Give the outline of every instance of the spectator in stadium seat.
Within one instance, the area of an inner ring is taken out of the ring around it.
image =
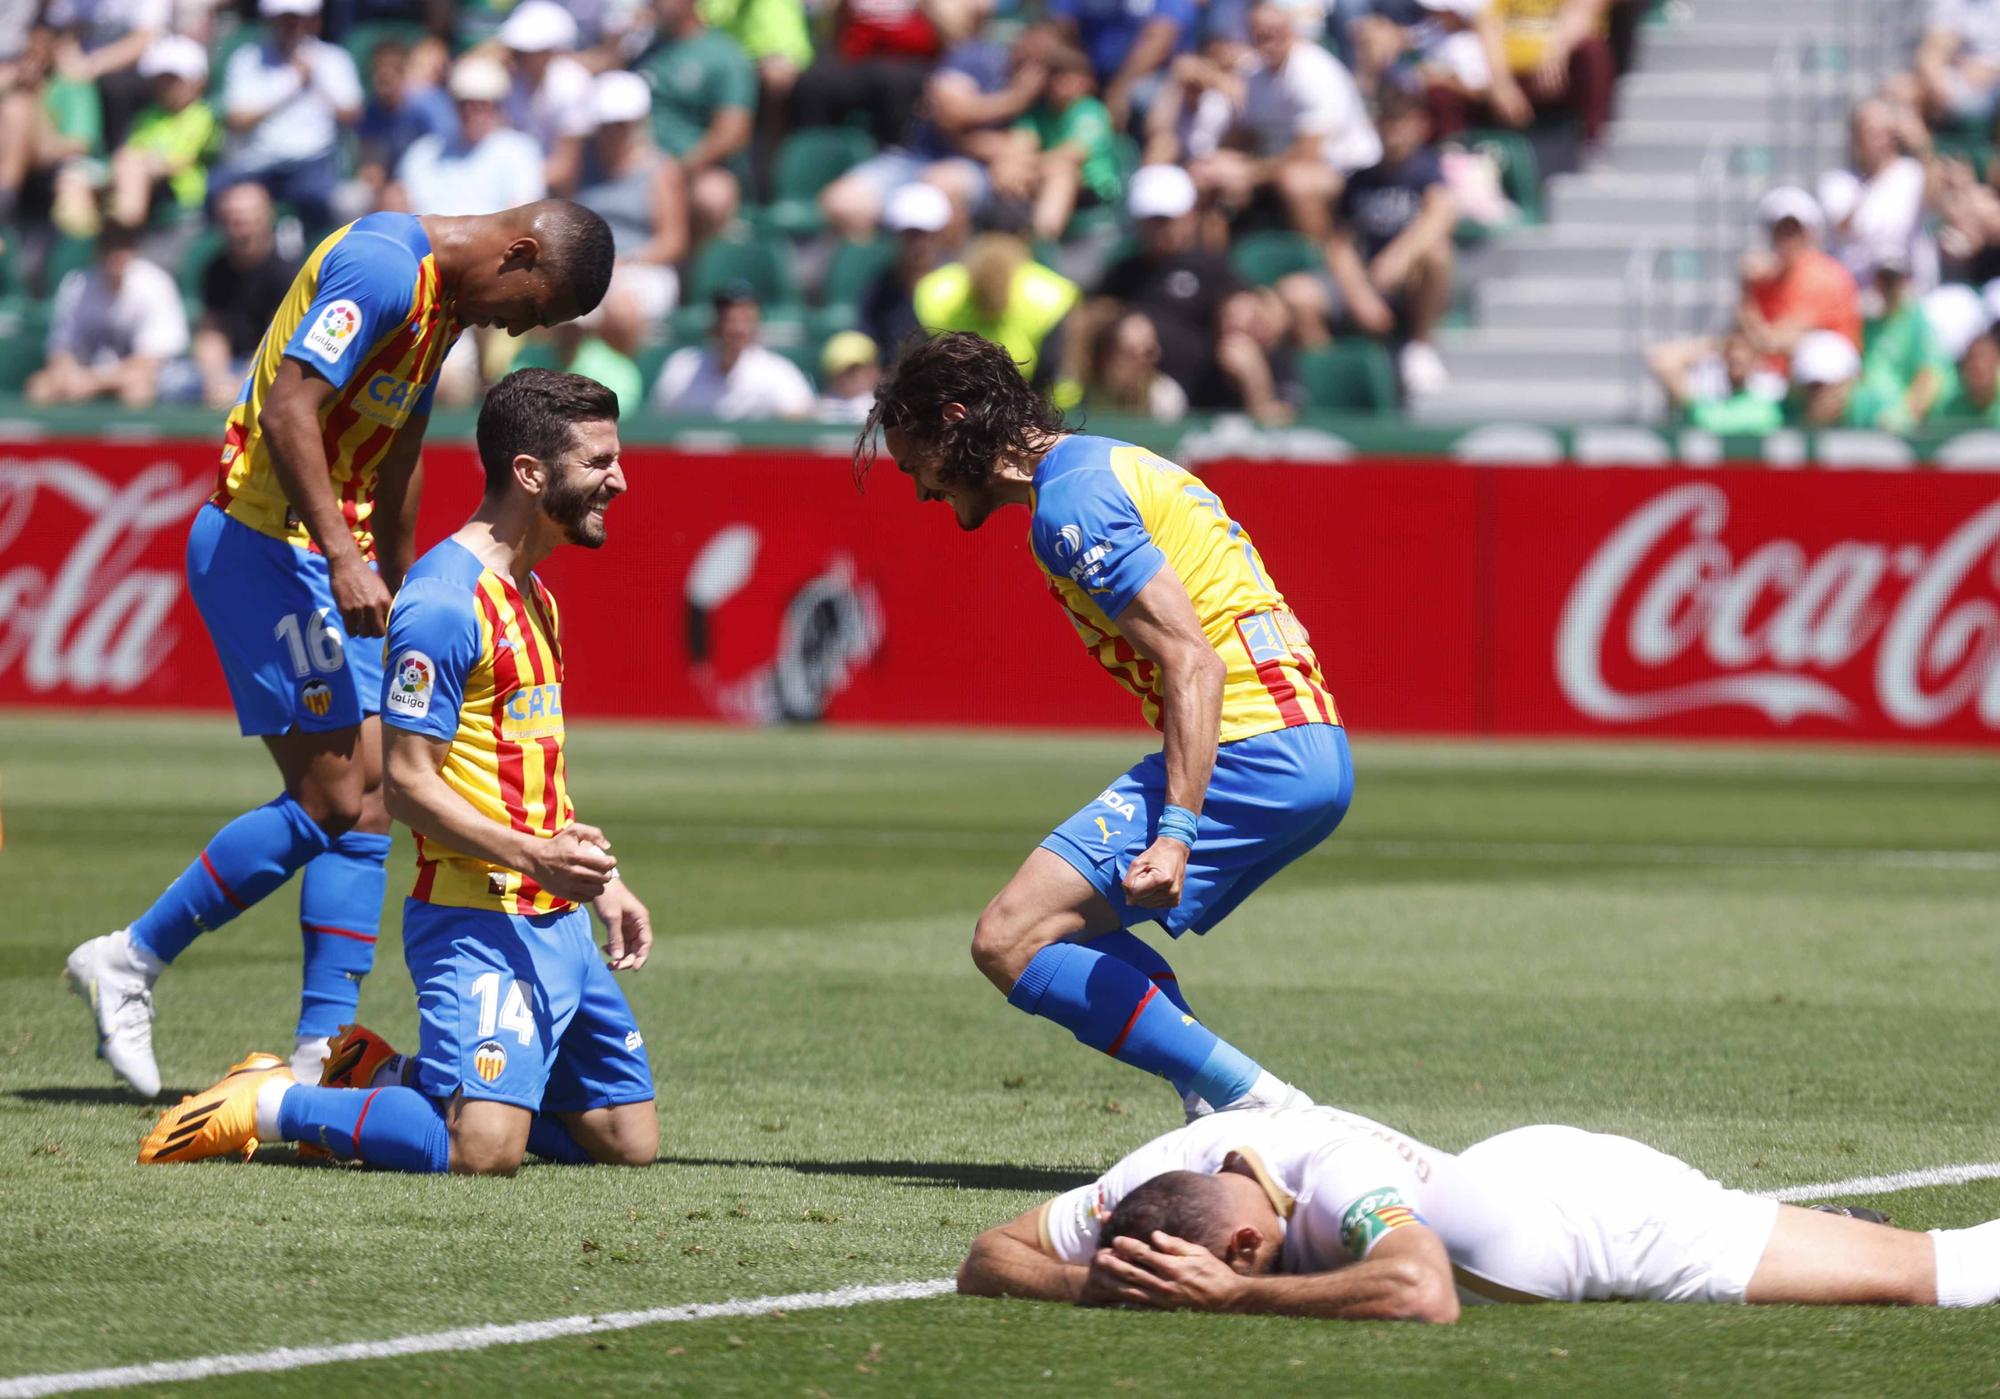
[[[757,342],[762,310],[748,283],[730,283],[717,290],[713,300],[715,315],[709,348],[686,347],[667,358],[649,401],[656,412],[682,416],[707,416],[731,420],[800,419],[811,416],[816,401],[811,384],[794,363]]]
[[[1927,182],[1926,163],[1909,153],[1909,142],[1928,150],[1930,140],[1914,110],[1871,99],[1855,106],[1850,122],[1852,167],[1827,171],[1818,182],[1817,197],[1827,223],[1827,251],[1843,263],[1861,286],[1872,280],[1876,267],[1886,260],[1906,264],[1921,291],[1937,283],[1937,246],[1924,226]]]
[[[1756,349],[1739,329],[1725,336],[1668,342],[1649,350],[1649,368],[1661,385],[1673,409],[1684,416],[1691,426],[1720,434],[1761,434],[1777,430],[1783,423],[1784,380],[1762,369]]]
[[[1192,51],[1197,39],[1198,7],[1194,0],[1050,0],[1046,12],[1088,55],[1104,101],[1117,128],[1124,129],[1151,105],[1175,55]]]
[[[1181,386],[1159,368],[1162,354],[1159,334],[1151,319],[1134,311],[1114,316],[1095,331],[1084,380],[1084,401],[1087,407],[1142,416],[1159,422],[1177,422],[1186,416],[1189,398]]]
[[[1991,127],[2000,101],[2000,7],[1989,0],[1929,0],[1912,72],[1902,92],[1918,101],[1933,124]]]
[[[1886,256],[1876,264],[1875,285],[1882,310],[1865,322],[1859,379],[1850,396],[1847,417],[1853,424],[1904,433],[1924,422],[1937,403],[1957,392],[1956,374],[1951,357],[1945,353],[1918,297],[1912,294],[1908,268],[1900,261]]]
[[[884,148],[906,143],[929,76],[948,34],[953,40],[968,34],[975,9],[957,0],[837,0],[832,7],[832,43],[799,78],[793,93],[793,117],[799,127],[847,124],[857,112],[868,114],[870,131]]]
[[[1405,393],[1414,398],[1434,397],[1448,386],[1448,376],[1431,338],[1450,305],[1455,263],[1452,240],[1458,211],[1435,148],[1429,144],[1430,117],[1423,95],[1412,87],[1390,85],[1381,96],[1379,122],[1384,149],[1382,162],[1352,176],[1337,200],[1338,223],[1326,246],[1326,268],[1320,272],[1292,274],[1278,284],[1303,346],[1325,345],[1336,326],[1349,326],[1374,337],[1403,336],[1397,364]]]
[[[495,60],[474,53],[458,59],[451,70],[449,90],[457,108],[458,132],[452,137],[426,136],[412,143],[398,168],[396,183],[384,200],[389,206],[417,214],[472,215],[491,213],[545,197],[543,150],[531,137],[506,125],[503,104],[511,85],[507,71]]]
[[[67,274],[54,298],[46,366],[31,376],[24,389],[30,402],[40,405],[85,402],[104,397],[116,398],[125,407],[150,407],[158,398],[161,370],[188,350],[188,328],[179,289],[170,273],[138,256],[138,230],[124,225],[107,225],[99,237],[94,265]]]
[[[612,231],[617,260],[604,304],[623,303],[648,335],[671,314],[678,302],[679,281],[676,266],[687,254],[689,243],[685,177],[678,161],[658,148],[650,132],[650,89],[635,73],[613,69],[595,78],[589,115],[596,128],[585,166],[585,183],[576,200],[605,219]]]
[[[1816,329],[1842,334],[1858,350],[1862,335],[1857,286],[1847,269],[1817,246],[1823,220],[1814,197],[1793,186],[1768,191],[1757,204],[1756,219],[1768,236],[1769,248],[1745,254],[1741,264],[1741,293],[1736,321],[1774,372],[1784,373],[1802,336]]]
[[[1923,298],[1924,311],[1944,355],[1956,364],[1955,380],[1930,414],[1931,422],[1982,423],[1989,426],[2000,425],[2000,340],[1995,340],[1993,312],[1979,291],[1961,284],[1944,284]]]
[[[111,221],[137,226],[149,221],[156,199],[167,201],[184,215],[201,211],[207,194],[207,168],[220,134],[215,114],[202,97],[208,74],[207,53],[199,42],[181,35],[167,35],[155,41],[139,61],[139,72],[153,83],[155,101],[138,113],[125,142],[111,156],[108,213]]]
[[[606,305],[601,303],[598,314],[554,325],[548,329],[552,368],[588,377],[611,389],[618,400],[621,420],[643,411],[645,404],[645,390],[641,371],[626,349],[613,342],[622,332],[617,314],[606,314]]]
[[[1804,426],[1816,428],[1837,427],[1848,420],[1849,399],[1860,371],[1860,356],[1853,343],[1840,333],[1827,330],[1809,330],[1800,336],[1790,356],[1792,393],[1788,405],[1788,418]]]
[[[815,405],[814,418],[821,422],[859,423],[867,419],[881,375],[880,356],[874,341],[862,332],[850,330],[831,335],[822,349],[821,359],[822,381],[825,386]]]
[[[1285,8],[1273,0],[1259,0],[1248,16],[1254,55],[1244,75],[1240,110],[1234,114],[1236,130],[1217,142],[1214,152],[1189,164],[1198,189],[1234,216],[1257,202],[1273,203],[1296,229],[1317,241],[1330,233],[1328,209],[1349,174],[1380,162],[1383,147],[1351,75],[1328,51],[1297,37]]]
[[[884,359],[894,356],[903,342],[920,329],[914,302],[914,290],[923,278],[947,262],[954,219],[950,199],[940,190],[923,182],[903,186],[890,196],[883,217],[883,228],[897,240],[896,258],[870,281],[862,294],[858,309],[858,327],[872,339]]]
[[[1011,204],[1028,206],[1030,227],[1037,238],[1052,241],[1061,238],[1077,208],[1117,202],[1123,192],[1116,133],[1109,111],[1093,94],[1094,81],[1088,59],[1080,50],[1066,44],[1055,47],[1047,61],[1048,78],[1041,99],[1021,118],[990,164],[994,191]]]
[[[66,81],[94,86],[102,108],[106,149],[113,149],[123,143],[133,119],[151,96],[151,85],[137,70],[139,60],[155,39],[174,31],[174,0],[53,0],[42,10],[42,21],[59,35],[54,56],[56,69]]]
[[[237,397],[255,350],[298,271],[298,260],[283,256],[276,246],[274,213],[270,197],[260,184],[246,182],[235,185],[218,197],[215,210],[226,242],[200,272],[201,314],[193,341],[193,361],[199,373],[201,398],[210,409],[226,409]]]
[[[377,207],[408,149],[418,140],[429,135],[447,141],[457,133],[457,116],[451,100],[441,87],[417,80],[410,70],[411,47],[399,38],[382,39],[369,52],[369,94],[356,130],[358,147],[357,176],[366,190],[368,207]]]
[[[544,181],[551,194],[572,196],[581,177],[584,140],[591,130],[592,74],[572,56],[579,36],[576,21],[556,0],[522,0],[499,30],[499,39],[507,54],[512,83],[503,106],[509,125],[533,138],[546,154]]]
[[[333,219],[331,204],[341,173],[338,148],[341,129],[359,121],[364,99],[353,61],[344,50],[316,36],[321,0],[259,0],[258,10],[271,24],[263,41],[242,46],[231,55],[225,70],[222,94],[223,117],[231,136],[222,160],[210,171],[211,196],[237,182],[252,180],[264,185],[276,200],[293,205],[310,230],[323,231]]]
[[[56,36],[53,30],[38,27],[31,32],[26,50],[12,68],[14,88],[0,104],[0,218],[12,218],[26,195],[28,205],[37,209],[46,203],[57,176],[66,164],[96,156],[103,148],[103,121],[97,89],[89,83],[68,78],[55,69]],[[96,225],[95,200],[87,200],[80,209],[55,208],[56,223],[66,232],[88,234]]]
[[[764,132],[766,141],[774,144],[783,131],[783,119],[799,76],[812,63],[814,51],[803,0],[698,0],[705,21],[736,41],[755,67],[762,109],[767,118]]]
[[[1378,12],[1361,15],[1354,23],[1355,77],[1364,95],[1373,97],[1393,70],[1411,74],[1432,103],[1439,137],[1454,135],[1465,127],[1469,110],[1492,105],[1499,120],[1518,127],[1532,120],[1532,108],[1516,82],[1510,79],[1496,89],[1497,26],[1480,23],[1488,0],[1419,0],[1413,23],[1401,23],[1392,15]]]
[[[747,170],[743,157],[751,140],[758,79],[740,44],[726,34],[710,28],[696,10],[695,0],[652,0],[656,25],[653,42],[633,65],[653,90],[653,133],[659,145],[681,162],[687,178],[694,240],[700,242],[734,222],[741,202],[739,175]]]
[[[1492,0],[1480,19],[1492,65],[1492,83],[1487,102],[1493,116],[1510,125],[1525,125],[1535,115],[1561,111],[1575,118],[1584,144],[1597,145],[1609,120],[1617,65],[1608,38],[1611,0]],[[1460,116],[1447,120],[1453,131],[1468,123]]]
[[[1011,234],[989,233],[973,239],[962,260],[941,266],[918,281],[912,297],[919,324],[928,332],[968,331],[1003,346],[1028,382],[1048,391],[1059,406],[1073,406],[1081,394],[1075,380],[1064,375],[1068,320],[1081,295],[1074,282],[1034,261],[1026,243]]]
[[[1282,339],[1283,312],[1272,296],[1246,285],[1225,256],[1199,247],[1195,186],[1186,171],[1171,165],[1143,166],[1132,179],[1126,207],[1136,226],[1138,249],[1112,264],[1097,285],[1078,332],[1092,345],[1103,327],[1135,312],[1147,318],[1157,335],[1160,369],[1182,389],[1193,407],[1203,410],[1246,410],[1261,421],[1278,422],[1290,417],[1271,358]]]

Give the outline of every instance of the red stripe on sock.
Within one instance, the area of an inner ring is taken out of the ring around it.
[[[356,1161],[366,1163],[361,1151],[361,1136],[363,1127],[374,1098],[383,1090],[378,1088],[370,1091],[363,1104],[352,1132],[352,1137]]]
[[[203,849],[200,855],[200,862],[205,870],[215,883],[228,902],[240,911],[247,911],[250,905],[243,901],[220,876],[211,861],[207,850]]]
[[[1170,971],[1154,974],[1150,978],[1155,982],[1177,982],[1177,975]]]
[[[1149,1003],[1158,993],[1158,985],[1149,985],[1148,989],[1137,1005],[1118,1035],[1105,1052],[1112,1057],[1116,1056]]]
[[[312,924],[301,920],[300,927],[307,931],[336,936],[372,944],[378,940],[378,935],[327,925]]]

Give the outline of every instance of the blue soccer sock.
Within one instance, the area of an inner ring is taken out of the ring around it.
[[[418,1173],[443,1173],[450,1164],[450,1136],[440,1105],[413,1088],[346,1089],[294,1085],[285,1090],[278,1112],[279,1135],[285,1140],[318,1144],[342,1160],[357,1160],[372,1166]]]
[[[216,834],[198,857],[129,929],[133,945],[164,963],[170,963],[202,933],[224,925],[281,886],[293,872],[329,848],[330,840],[299,803],[287,793],[238,817]]]
[[[581,1165],[594,1164],[594,1158],[577,1142],[567,1126],[559,1117],[547,1112],[538,1112],[532,1120],[527,1145],[529,1151],[546,1160],[560,1164]]]
[[[302,1039],[332,1036],[355,1019],[361,980],[372,968],[387,880],[386,859],[392,843],[389,836],[350,831],[334,840],[330,848],[311,859],[304,868],[300,896],[300,924],[304,953],[302,990],[297,1035]]]
[[[1147,974],[1122,959],[1076,943],[1054,943],[1035,954],[1007,998],[1016,1007],[1063,1025],[1080,1041],[1119,1060],[1166,1078],[1184,1095],[1193,1093],[1218,1106],[1232,1101],[1249,1091],[1262,1071],[1257,1064],[1178,1007]]]
[[[1086,947],[1126,962],[1144,973],[1183,1013],[1192,1014],[1191,1007],[1170,964],[1152,945],[1128,930],[1119,930],[1082,943]]]

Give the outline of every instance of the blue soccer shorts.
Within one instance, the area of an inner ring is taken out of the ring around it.
[[[1353,793],[1353,769],[1345,730],[1335,725],[1308,723],[1220,745],[1178,905],[1169,910],[1138,909],[1125,901],[1121,882],[1130,865],[1152,844],[1165,798],[1166,772],[1163,752],[1150,754],[1052,832],[1041,845],[1069,862],[1110,904],[1125,928],[1150,919],[1176,938],[1185,932],[1207,933],[1272,876],[1328,837],[1344,817]]]
[[[270,736],[292,731],[325,732],[354,727],[379,711],[383,676],[382,640],[348,636],[332,598],[326,558],[253,529],[209,503],[196,514],[187,545],[188,586],[217,651],[244,736]]]
[[[532,916],[437,905],[407,899],[404,912],[405,958],[419,999],[420,1035],[414,1086],[433,1098],[465,1097],[560,1113],[649,1101],[655,1096],[649,1060],[631,1009],[594,941],[589,913],[582,909]]]

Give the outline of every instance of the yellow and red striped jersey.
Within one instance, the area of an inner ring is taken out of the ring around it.
[[[1249,536],[1226,512],[1219,498],[1192,474],[1143,448],[1104,438],[1077,435],[1066,437],[1039,462],[1034,478],[1030,539],[1033,553],[1080,637],[1106,670],[1141,701],[1147,724],[1161,725],[1161,676],[1120,632],[1116,619],[1164,565],[1170,565],[1185,587],[1208,640],[1226,664],[1219,741],[1228,742],[1296,725],[1341,722],[1306,632],[1271,579]]]
[[[562,663],[558,614],[552,594],[532,574],[527,595],[455,540],[447,539],[421,557],[398,592],[389,622],[382,713],[384,723],[451,743],[441,773],[448,786],[493,822],[546,839],[575,820],[565,781]],[[564,911],[574,905],[547,892],[526,875],[459,851],[419,831],[417,875],[411,896],[423,902],[528,915]]]
[[[258,422],[284,358],[296,359],[336,388],[320,410],[321,435],[334,489],[364,557],[372,557],[373,536],[370,524],[378,469],[394,436],[412,418],[429,414],[437,372],[459,331],[421,220],[408,214],[380,213],[367,216],[327,236],[302,267],[261,340],[227,424],[213,502],[245,525],[300,547],[315,547],[284,491]]]

